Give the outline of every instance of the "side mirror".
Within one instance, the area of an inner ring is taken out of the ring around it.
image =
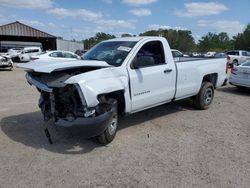
[[[137,56],[133,62],[133,68],[136,69],[143,67],[149,66],[153,66],[155,64],[154,59],[153,57],[144,55],[139,55],[141,56]]]

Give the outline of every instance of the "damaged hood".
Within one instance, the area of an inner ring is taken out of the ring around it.
[[[23,64],[17,64],[17,67],[35,71],[36,72],[46,73],[50,73],[54,71],[58,71],[70,69],[74,68],[85,67],[112,67],[104,61],[88,60],[73,60],[75,61],[69,60],[49,60],[45,62],[31,62]]]

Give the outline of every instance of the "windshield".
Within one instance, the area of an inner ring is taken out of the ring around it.
[[[132,48],[133,48],[136,43],[135,41],[116,41],[112,42],[103,42],[95,46],[83,55],[82,59],[85,60],[95,60],[104,61],[111,65],[116,66],[121,66],[123,62]]]

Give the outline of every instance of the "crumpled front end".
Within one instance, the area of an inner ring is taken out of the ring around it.
[[[32,85],[36,86],[41,95],[39,101],[39,106],[44,116],[45,122],[51,122],[52,119],[55,124],[61,126],[67,127],[76,128],[82,131],[85,137],[92,137],[96,136],[100,134],[106,129],[109,122],[112,116],[113,111],[112,109],[112,105],[102,97],[99,98],[99,104],[93,107],[88,107],[83,93],[81,89],[78,84],[66,84],[65,81],[66,80],[73,75],[62,73],[57,73],[53,75],[49,74],[43,74],[34,72],[26,73],[26,78],[28,82]]]

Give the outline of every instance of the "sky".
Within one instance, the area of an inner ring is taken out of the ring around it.
[[[220,0],[214,1],[200,0],[196,1],[192,0],[70,0],[0,0],[0,25],[16,21],[19,21],[56,36],[60,36],[66,39],[70,39],[82,40],[93,36],[98,32],[104,32],[116,35],[118,37],[123,33],[127,33],[137,35],[148,30],[161,28],[164,29],[190,30],[196,41],[209,32],[217,33],[222,32],[227,32],[231,37],[243,31],[247,24],[250,23],[250,0]]]

